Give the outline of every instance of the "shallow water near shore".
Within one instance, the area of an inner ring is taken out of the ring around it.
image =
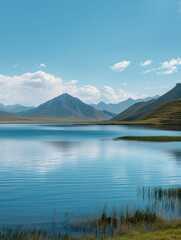
[[[157,186],[170,187],[177,186],[181,181],[181,142],[158,143],[148,142],[142,142],[112,141],[115,137],[128,136],[181,136],[181,131],[164,130],[137,126],[66,124],[0,124],[0,224],[48,223],[56,219],[56,221],[63,220],[66,213],[85,214],[91,211],[93,213],[104,206],[104,202],[108,202],[108,207],[119,206],[131,202],[141,206],[143,205],[142,199],[138,199],[137,190],[139,186]]]

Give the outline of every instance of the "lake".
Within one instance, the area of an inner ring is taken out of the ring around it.
[[[104,125],[54,124],[0,124],[0,224],[31,223],[49,223],[55,216],[61,220],[66,213],[85,214],[103,207],[105,202],[110,206],[119,206],[127,202],[133,202],[139,205],[143,204],[142,200],[138,199],[137,192],[138,187],[143,186],[162,186],[166,187],[177,186],[181,181],[181,142],[164,143],[121,141],[113,141],[113,138],[122,136],[137,135],[143,136],[150,135],[166,135],[181,136],[181,131],[149,128],[138,126]]]

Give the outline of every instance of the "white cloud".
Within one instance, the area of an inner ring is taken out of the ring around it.
[[[126,86],[128,84],[125,82],[121,85]]]
[[[102,92],[95,87],[91,85],[86,85],[82,87],[79,87],[81,88],[76,87],[73,89],[69,89],[68,92],[70,94],[81,99],[83,101],[88,103],[97,102],[96,100],[100,99],[101,93]]]
[[[141,72],[144,74],[146,74],[156,70],[155,68],[151,68],[153,69],[148,69],[144,71]]]
[[[171,59],[173,60],[163,62],[160,68],[157,69],[159,70],[163,70],[158,72],[157,71],[157,75],[167,75],[171,74],[175,72],[177,72],[177,68],[180,64],[181,66],[181,58],[176,58],[178,59]]]
[[[77,80],[72,80],[70,81],[66,84],[71,84],[69,85],[73,84],[72,85],[77,83],[79,81]]]
[[[17,104],[17,103],[31,106],[32,105],[36,106],[65,92],[75,97],[79,98],[83,101],[89,103],[96,103],[100,101],[111,102],[116,103],[125,100],[130,97],[136,99],[140,97],[136,92],[126,92],[121,89],[115,90],[109,86],[104,86],[103,88],[99,89],[94,86],[90,85],[85,85],[80,87],[76,86],[77,80],[72,80],[68,82],[63,81],[62,79],[51,74],[41,71],[36,72],[32,73],[27,72],[25,74],[12,76],[0,75],[0,103],[7,104]]]
[[[46,68],[48,66],[44,63],[41,63],[39,66],[39,67]]]
[[[114,65],[110,67],[113,71],[117,71],[121,72],[130,65],[131,62],[129,61],[124,60],[124,61],[117,63]]]
[[[181,58],[176,58],[178,59],[173,59],[169,61],[163,62],[162,64],[162,68],[171,68],[178,65],[181,65]]]
[[[101,90],[101,100],[106,102],[117,103],[121,101],[125,100],[129,98],[130,98],[136,99],[140,97],[138,97],[136,92],[126,92],[121,89],[117,89],[116,91],[112,88],[108,86],[104,86]]]
[[[65,87],[61,78],[56,77],[50,74],[46,73],[42,71],[36,71],[38,72],[30,73],[28,72],[24,74],[17,76],[17,75],[10,77],[11,76],[0,75],[0,102],[2,102],[5,104],[10,104],[19,103],[29,105],[36,105],[57,95],[60,93],[62,93]]]
[[[151,64],[152,64],[152,60],[146,60],[145,62],[141,62],[140,65],[143,66],[147,66]]]
[[[175,72],[177,72],[177,67],[173,67],[170,69],[165,71],[159,72],[157,72],[157,75],[169,75]]]
[[[147,69],[149,70],[146,70],[141,73],[146,74],[152,71],[151,70],[151,69]]]

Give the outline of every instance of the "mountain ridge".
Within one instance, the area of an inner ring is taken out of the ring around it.
[[[21,112],[20,115],[24,117],[53,118],[63,119],[74,120],[81,120],[85,121],[90,120],[107,120],[111,118],[112,117],[96,109],[89,105],[84,103],[80,100],[66,93],[63,93],[63,94],[56,97],[42,104],[37,107],[32,109],[25,112]]]
[[[120,102],[116,104],[111,103],[107,104],[102,101],[97,104],[92,104],[90,105],[98,109],[99,110],[103,111],[104,110],[115,113],[116,114],[118,114],[122,112],[128,108],[132,105],[138,102],[145,101],[147,101],[158,98],[160,96],[158,95],[157,95],[153,97],[148,97],[141,99],[137,99],[135,100],[131,98],[128,98],[127,100]]]
[[[18,104],[10,105],[5,105],[1,103],[0,104],[0,111],[5,111],[11,113],[17,113],[22,111],[26,111],[33,108],[34,107],[29,107]]]
[[[145,117],[157,108],[163,104],[171,100],[180,99],[181,99],[181,83],[177,83],[176,86],[169,91],[164,94],[157,99],[148,101],[146,102],[140,102],[133,105],[115,117],[110,120],[112,121],[118,122],[121,121],[136,121],[144,119]]]
[[[177,99],[179,100],[172,100],[165,103],[159,107],[157,108],[143,119],[144,121],[153,122],[151,123],[169,124],[181,124],[181,99]]]

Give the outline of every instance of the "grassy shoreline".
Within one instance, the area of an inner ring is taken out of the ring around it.
[[[84,121],[64,119],[52,118],[33,118],[25,117],[7,116],[0,116],[0,124],[7,123],[12,123],[16,124],[20,123],[24,124],[29,123],[67,123],[84,124],[101,125],[144,125],[142,126],[147,125],[157,125],[181,125],[176,122],[171,124],[167,123],[162,123],[155,121],[144,120],[134,121],[129,121],[115,122],[107,120],[105,121]]]
[[[181,227],[180,225],[169,229],[156,231],[155,232],[145,233],[135,233],[129,234],[126,236],[119,236],[111,238],[107,238],[110,240],[127,240],[131,239],[136,240],[172,240],[181,239]]]
[[[56,225],[52,227],[52,230],[39,230],[35,228],[29,229],[25,226],[21,225],[16,227],[17,228],[4,227],[0,229],[0,239],[3,240],[91,240],[89,239],[98,240],[127,240],[131,239],[138,240],[170,240],[181,239],[181,221],[168,221],[157,218],[156,221],[148,223],[142,222],[136,223],[132,222],[128,222],[119,227],[119,232],[112,231],[111,237],[105,233],[98,233],[97,235],[84,231],[80,234],[62,233],[56,229]],[[100,231],[104,231],[105,225],[100,225]]]
[[[135,141],[139,141],[154,142],[180,142],[181,140],[181,136],[122,136],[124,137],[120,137],[113,139],[116,140],[120,140]]]
[[[0,239],[3,240],[71,240],[87,240],[91,239],[110,240],[127,240],[131,239],[140,240],[167,240],[181,239],[181,189],[180,187],[168,189],[164,189],[160,187],[143,187],[139,189],[140,198],[148,199],[153,203],[153,207],[149,206],[143,209],[136,208],[134,205],[133,209],[126,205],[125,208],[121,208],[119,213],[117,212],[115,206],[111,211],[107,212],[107,205],[106,203],[101,214],[95,218],[89,218],[85,216],[73,216],[65,222],[63,233],[61,226],[55,222],[49,224],[49,228],[42,230],[34,227],[24,226],[23,225],[12,228],[4,226],[0,228]],[[178,215],[173,215],[168,218],[163,214],[170,210],[174,213],[177,208],[178,212]],[[155,207],[160,203],[163,208],[162,209]]]

